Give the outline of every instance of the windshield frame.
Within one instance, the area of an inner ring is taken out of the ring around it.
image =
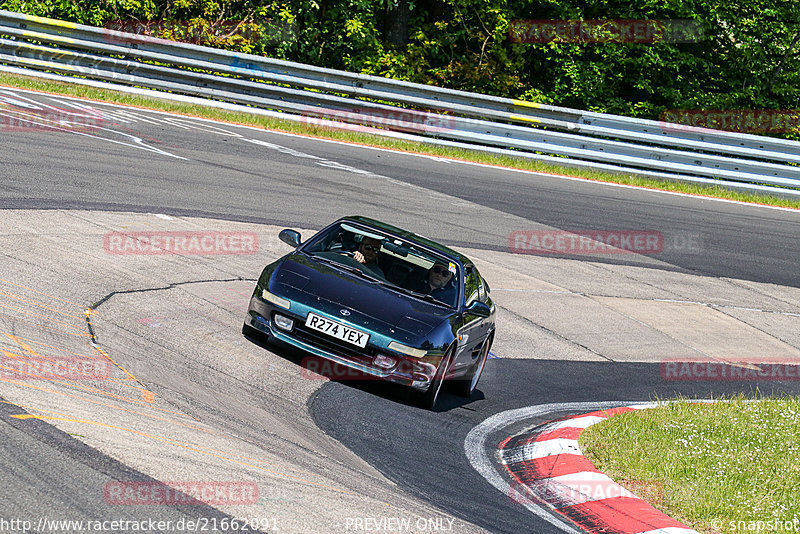
[[[438,260],[455,268],[453,275],[456,292],[453,303],[445,302],[434,298],[436,303],[453,309],[458,309],[462,306],[464,289],[463,278],[464,268],[459,259],[423,244],[407,236],[403,236],[359,222],[346,219],[340,219],[322,229],[300,246],[297,250],[311,257],[316,257],[319,252],[327,253],[319,258],[330,260],[334,259],[327,254],[336,250],[316,250],[321,245],[327,249],[333,239],[343,231],[353,233],[353,229],[363,236],[376,238],[380,236],[382,240],[388,240],[400,245],[408,245],[410,248],[408,256],[412,256],[431,265]],[[396,288],[403,294],[430,304],[432,300],[421,298],[413,294],[413,290],[391,281],[384,276],[378,283],[385,285],[392,289]],[[388,256],[394,257],[394,261],[401,261],[421,267],[426,268],[416,262],[410,261],[401,255],[389,251],[382,246],[379,252]],[[354,265],[350,262],[335,262],[343,264],[345,272]],[[370,277],[374,277],[372,269],[361,270]],[[414,255],[414,251],[421,253]]]

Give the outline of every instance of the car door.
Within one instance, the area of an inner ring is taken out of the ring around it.
[[[477,357],[478,349],[488,333],[488,319],[466,312],[467,307],[473,302],[477,300],[485,302],[487,295],[485,287],[479,273],[474,265],[468,264],[465,268],[465,284],[464,299],[461,304],[462,316],[462,326],[458,332],[458,347],[454,363],[451,372],[458,373],[465,371],[471,366]]]

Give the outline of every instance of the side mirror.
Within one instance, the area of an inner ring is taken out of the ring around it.
[[[465,312],[468,314],[475,315],[479,317],[485,318],[491,316],[491,309],[486,303],[476,300],[475,300],[466,308]]]
[[[295,230],[287,229],[283,229],[279,234],[279,239],[285,243],[295,248],[299,247],[301,240],[301,234]]]

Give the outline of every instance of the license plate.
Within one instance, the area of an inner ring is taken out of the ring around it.
[[[306,320],[305,325],[310,328],[359,347],[364,348],[369,340],[369,334],[359,331],[343,324],[317,315],[309,312]]]

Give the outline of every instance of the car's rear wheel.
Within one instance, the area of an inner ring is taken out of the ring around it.
[[[491,346],[491,337],[486,339],[480,349],[478,357],[468,373],[462,378],[456,381],[455,388],[456,393],[464,397],[469,398],[475,390],[482,374]]]
[[[417,393],[417,401],[418,405],[429,410],[433,410],[438,400],[445,381],[446,374],[452,361],[453,350],[449,349],[443,358],[437,370],[436,374],[427,391],[421,393]]]

